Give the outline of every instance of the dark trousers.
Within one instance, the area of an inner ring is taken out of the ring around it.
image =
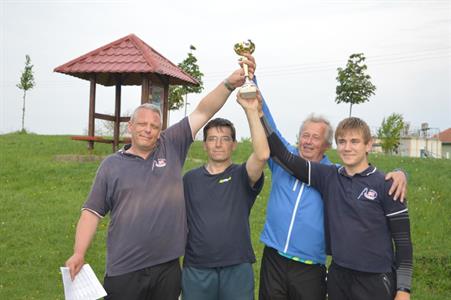
[[[179,258],[171,261],[129,273],[113,277],[105,276],[104,281],[104,287],[107,293],[105,300],[177,300],[181,292],[181,272]]]
[[[331,263],[327,278],[327,282],[328,300],[393,300],[396,292],[396,281],[394,272],[382,273],[373,273],[361,272],[341,267],[333,262]]]
[[[262,258],[260,274],[259,299],[262,300],[324,300],[326,293],[326,286],[325,282],[326,270],[325,266],[316,264],[312,265],[306,264],[289,259],[282,256],[273,248],[265,247]]]

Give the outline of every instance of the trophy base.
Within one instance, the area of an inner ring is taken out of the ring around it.
[[[240,96],[244,99],[252,99],[256,98],[257,94],[257,87],[253,84],[246,84],[242,86],[239,91]]]

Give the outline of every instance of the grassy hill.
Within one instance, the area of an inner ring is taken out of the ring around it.
[[[85,142],[73,142],[66,136],[45,136],[25,134],[7,134],[0,137],[0,299],[64,299],[59,268],[72,253],[75,227],[79,217],[80,209],[88,193],[101,157],[110,154],[111,146],[97,144],[92,156],[88,156]],[[408,199],[414,247],[414,278],[412,299],[435,300],[451,299],[451,242],[449,231],[451,227],[451,161],[405,158],[377,155],[372,155],[369,160],[380,169],[388,171],[400,166],[409,173],[409,186]],[[251,213],[252,239],[258,261],[254,266],[257,288],[262,245],[259,241],[259,235],[263,227],[266,205],[270,184],[270,173],[266,170],[266,184]],[[100,224],[98,233],[86,257],[101,280],[103,276],[105,256],[105,238],[108,219]],[[185,166],[185,170],[202,164],[206,160],[200,142],[196,142],[191,149]],[[243,162],[251,152],[250,142],[242,142],[234,155],[234,162]],[[333,150],[329,154],[333,161],[337,161],[337,154]]]

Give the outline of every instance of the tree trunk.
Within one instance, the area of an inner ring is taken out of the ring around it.
[[[26,92],[24,89],[23,100],[22,116],[22,128],[21,132],[25,133],[23,132],[25,132],[24,124],[25,108],[25,104]]]
[[[350,104],[349,117],[351,117],[352,111],[352,106],[353,104],[352,103]]]

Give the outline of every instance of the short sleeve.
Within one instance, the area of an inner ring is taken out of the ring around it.
[[[95,178],[92,185],[91,190],[86,201],[83,206],[83,209],[88,209],[93,211],[103,217],[111,210],[110,206],[107,199],[108,197],[107,170],[108,169],[106,160],[102,162],[102,163],[97,171]]]
[[[307,184],[315,188],[321,193],[327,189],[328,181],[335,172],[338,172],[337,168],[333,165],[327,165],[316,162],[309,161],[310,166],[309,171]]]
[[[256,196],[260,193],[263,187],[264,183],[264,173],[263,171],[260,177],[254,185],[252,186],[249,184],[250,180],[247,171],[246,167],[246,163],[244,163],[240,165],[240,171],[242,179],[246,186],[245,187],[248,192],[250,196],[248,199],[252,199],[252,203],[249,203],[252,205],[255,200]]]
[[[384,179],[384,194],[382,198],[381,196],[381,204],[385,214],[388,217],[396,215],[407,211],[408,210],[406,204],[401,202],[397,200],[397,201],[393,200],[393,197],[388,194],[388,192],[390,188],[394,181],[390,180],[386,181]]]
[[[188,152],[189,148],[193,141],[193,139],[188,117],[185,117],[180,121],[169,127],[161,133],[175,148],[180,157],[185,158]]]

